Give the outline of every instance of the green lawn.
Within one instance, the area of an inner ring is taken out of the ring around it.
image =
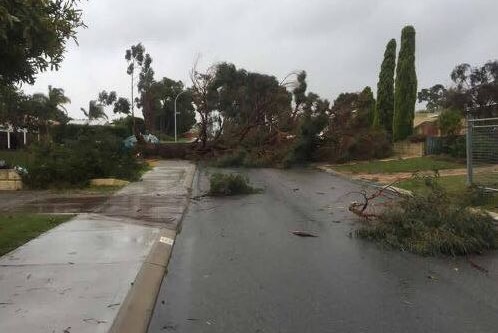
[[[22,150],[0,150],[0,160],[4,160],[6,161],[8,165],[13,166],[18,165],[26,167],[29,163],[30,159],[30,154],[24,150],[20,149]]]
[[[438,184],[442,186],[451,196],[462,199],[469,193],[466,183],[466,176],[447,176],[438,178]],[[426,193],[430,189],[425,185],[423,180],[410,179],[400,182],[396,186],[413,192]],[[498,194],[495,194],[484,197],[482,201],[477,204],[477,206],[494,211],[498,212]],[[498,179],[498,174],[489,174],[487,175],[479,175],[475,178],[485,184],[497,183]]]
[[[464,164],[449,160],[438,159],[438,158],[426,156],[427,157],[382,161],[361,162],[354,164],[335,165],[333,168],[340,172],[365,173],[373,174],[378,173],[390,173],[407,172],[426,171],[448,169],[465,168]]]
[[[22,245],[46,231],[70,219],[73,216],[53,216],[29,214],[0,214],[0,256],[5,254]]]

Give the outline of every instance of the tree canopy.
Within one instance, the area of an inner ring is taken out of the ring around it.
[[[395,89],[395,104],[393,122],[393,141],[404,140],[413,133],[413,123],[415,112],[415,107],[417,95],[417,78],[415,64],[415,30],[413,26],[407,26],[402,29],[401,43],[396,70]]]
[[[382,63],[377,86],[377,102],[373,122],[376,127],[384,128],[388,133],[392,133],[394,109],[394,76],[396,64],[396,39],[391,39],[388,43],[384,55],[384,59]]]
[[[174,80],[164,77],[161,81],[152,83],[150,90],[150,97],[152,101],[153,114],[155,115],[154,124],[154,130],[172,137],[174,134],[174,120],[175,98],[177,102],[177,134],[182,134],[190,130],[196,122],[195,117],[195,110],[192,101],[191,91],[185,88],[183,82]]]
[[[0,80],[5,84],[24,82],[33,84],[37,74],[48,69],[58,69],[63,60],[67,45],[67,41],[72,39],[76,41],[76,32],[79,27],[84,27],[81,10],[77,8],[79,0],[41,0],[37,1],[27,0],[0,0]]]

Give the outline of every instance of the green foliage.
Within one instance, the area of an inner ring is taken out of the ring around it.
[[[456,86],[448,90],[445,107],[452,107],[462,111],[467,107],[473,108],[475,115],[482,118],[489,117],[494,117],[498,116],[498,112],[496,108],[489,106],[498,103],[498,60],[492,60],[481,66],[472,66],[466,63],[456,66],[450,75],[452,80]]]
[[[177,134],[181,135],[191,130],[196,121],[195,116],[195,110],[192,101],[192,96],[191,91],[185,89],[183,82],[179,81],[175,81],[165,77],[161,81],[153,83],[150,90],[150,94],[153,101],[152,105],[156,119],[155,122],[155,130],[174,138],[174,118],[175,98],[177,103]]]
[[[88,119],[88,120],[103,119],[103,118],[108,119],[108,117],[105,112],[104,107],[102,104],[98,104],[96,100],[92,100],[89,102],[89,106],[88,111],[83,108],[80,108],[80,109]]]
[[[244,148],[240,148],[228,153],[223,154],[211,164],[216,167],[236,168],[240,167],[249,168],[278,167],[282,165],[282,160],[287,154],[285,150],[283,151],[278,147],[273,147],[272,151],[258,150],[257,149],[249,150]]]
[[[210,190],[208,194],[211,196],[227,196],[245,194],[250,194],[258,192],[256,189],[249,185],[249,179],[241,174],[232,174],[216,173],[210,176]]]
[[[402,30],[401,43],[396,71],[395,90],[395,108],[393,120],[393,137],[394,141],[404,140],[412,134],[413,130],[413,123],[415,112],[415,107],[417,95],[417,78],[415,66],[415,29],[411,26],[407,26]]]
[[[153,106],[153,99],[150,90],[151,87],[154,82],[154,71],[151,66],[152,60],[151,56],[147,53],[145,53],[145,48],[140,42],[136,45],[132,45],[125,53],[125,59],[128,61],[127,74],[130,75],[132,88],[131,103],[132,116],[134,116],[134,108],[135,102],[142,110],[146,129],[151,133],[155,127],[154,125],[155,117]],[[133,98],[135,70],[140,69],[139,75],[139,79],[137,84],[137,88],[140,96],[136,98]]]
[[[98,102],[102,104],[107,106],[111,105],[117,101],[117,95],[115,91],[108,92],[105,90],[104,90],[100,92],[98,96]]]
[[[292,91],[294,98],[295,109],[298,110],[300,106],[306,102],[306,96],[307,84],[306,80],[307,74],[305,71],[301,71],[297,76],[297,82],[296,86]]]
[[[392,152],[392,146],[390,141],[385,132],[373,129],[371,130],[367,129],[357,132],[352,138],[348,145],[344,155],[339,158],[338,162],[343,162],[355,160],[361,160],[382,159],[391,156]]]
[[[384,59],[381,66],[377,88],[377,102],[373,122],[374,126],[383,128],[388,133],[392,133],[393,118],[394,110],[394,75],[396,64],[396,39],[391,39],[387,45],[385,50]]]
[[[121,138],[108,133],[87,131],[82,131],[77,139],[67,139],[61,143],[44,143],[30,147],[33,158],[32,162],[28,167],[28,173],[23,177],[23,181],[32,188],[86,186],[91,178],[106,178],[110,177],[131,180],[137,180],[143,167],[135,158],[130,151],[126,151],[123,147]]]
[[[376,224],[362,227],[357,233],[360,237],[377,241],[386,246],[423,255],[466,255],[496,249],[498,244],[497,239],[498,234],[495,228],[493,218],[486,214],[479,211],[472,210],[460,202],[450,200],[447,194],[437,183],[437,179],[426,182],[430,190],[426,195],[416,194],[403,198],[392,206],[388,206]]]
[[[239,167],[244,166],[244,162],[247,156],[248,156],[248,152],[244,149],[237,149],[237,150],[231,153],[225,154],[220,157],[214,161],[213,165],[217,167]]]
[[[77,8],[79,0],[69,0],[36,1],[28,0],[2,0],[0,4],[0,77],[2,82],[6,84],[24,82],[33,84],[38,73],[49,69],[58,69],[60,64],[63,60],[66,49],[66,42],[71,39],[76,40],[76,30],[84,25],[81,18],[82,12]]]
[[[437,84],[432,87],[427,89],[422,89],[418,94],[418,103],[426,102],[426,107],[429,112],[434,112],[443,107],[446,101],[447,95],[447,90],[442,84]]]
[[[135,124],[135,127],[139,133],[144,133],[145,131],[145,124],[143,119],[141,118],[136,118],[138,117],[133,118],[132,116],[127,116],[114,120],[113,123],[114,127],[124,131],[123,133],[126,133],[126,137],[133,135],[133,127]]]
[[[285,165],[299,164],[314,160],[314,155],[319,146],[321,141],[320,134],[324,129],[327,124],[327,117],[323,109],[313,110],[308,108],[302,117],[299,129],[299,134],[292,150],[284,162]],[[308,105],[315,105],[315,102],[322,103],[316,95],[308,95]]]
[[[27,120],[25,116],[26,105],[28,98],[17,86],[9,84],[3,84],[0,81],[0,124],[10,123],[15,128],[21,127],[25,125]]]
[[[115,91],[108,92],[104,90],[99,93],[98,97],[98,101],[101,107],[109,106],[113,105],[113,112],[116,114],[126,114],[126,115],[130,113],[131,106],[130,101],[126,98],[122,97],[118,97]],[[90,114],[87,114],[86,110],[82,109],[82,110],[88,118]],[[95,101],[94,104],[95,107]]]
[[[215,137],[219,137],[229,144],[241,144],[247,137],[259,135],[271,136],[274,130],[287,125],[291,109],[291,96],[285,87],[281,85],[274,76],[251,72],[241,69],[237,69],[234,64],[222,63],[217,65],[213,81],[209,87],[214,109],[218,111],[221,117],[217,117],[218,123],[212,128],[216,130]]]
[[[119,97],[114,104],[113,112],[116,114],[126,114],[126,115],[130,114],[131,110],[131,105],[130,101],[126,98],[122,97]]]
[[[447,137],[446,144],[447,149],[446,152],[449,155],[454,158],[458,158],[465,159],[467,154],[466,149],[467,144],[466,141],[466,137],[464,136],[450,136],[452,137]]]
[[[47,95],[40,93],[35,94],[24,104],[26,108],[24,111],[25,115],[33,120],[34,125],[38,128],[44,128],[47,133],[49,129],[49,121],[56,121],[62,124],[67,123],[70,119],[67,115],[67,111],[63,105],[70,103],[70,99],[64,95],[64,89],[50,87],[49,85]]]
[[[30,164],[31,158],[32,160],[31,154],[27,151],[23,149],[20,149],[16,150],[0,150],[0,160],[4,160],[10,168],[11,167],[18,166],[25,167]]]
[[[368,85],[358,96],[358,116],[365,125],[365,127],[370,127],[374,123],[376,103],[373,93],[370,87]]]
[[[60,144],[64,144],[68,140],[72,141],[76,141],[80,137],[108,137],[116,137],[121,140],[126,138],[131,135],[131,128],[123,126],[95,126],[72,124],[65,124],[67,125],[56,126],[52,127],[50,132],[51,136],[53,142]]]
[[[0,123],[8,123],[17,128],[23,127],[32,130],[37,130],[41,129],[46,134],[51,120],[63,124],[67,123],[69,120],[64,104],[70,103],[70,99],[64,95],[64,89],[48,87],[48,94],[37,93],[32,96],[26,95],[18,89],[13,86],[8,85],[4,86],[0,83]]]
[[[462,117],[461,113],[457,110],[451,109],[446,109],[439,115],[438,122],[439,128],[443,136],[454,136],[459,134],[463,126],[462,121]]]

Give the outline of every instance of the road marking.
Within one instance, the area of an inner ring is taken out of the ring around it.
[[[171,246],[174,244],[174,239],[166,237],[160,237],[160,240],[158,240],[162,243],[164,243]]]

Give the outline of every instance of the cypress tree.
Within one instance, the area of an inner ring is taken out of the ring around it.
[[[359,116],[364,119],[367,127],[372,125],[374,121],[376,102],[374,95],[370,87],[368,86],[363,89],[363,90],[358,97],[358,106]]]
[[[395,109],[393,123],[393,140],[397,141],[405,139],[413,133],[413,123],[415,112],[415,108],[417,93],[417,79],[415,65],[415,30],[413,26],[407,26],[402,29],[401,43],[396,71],[395,90]]]
[[[384,55],[384,59],[382,63],[377,86],[377,102],[374,114],[373,123],[374,127],[380,127],[384,129],[389,133],[392,133],[393,118],[394,110],[394,75],[396,64],[396,39],[391,39],[388,43]]]

